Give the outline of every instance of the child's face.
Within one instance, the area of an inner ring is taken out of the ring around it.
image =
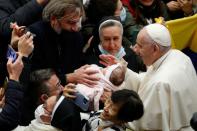
[[[120,104],[115,104],[111,101],[110,97],[108,100],[106,100],[104,107],[104,109],[102,113],[101,114],[101,119],[110,121],[114,122],[118,121],[117,118],[118,113],[121,106]]]

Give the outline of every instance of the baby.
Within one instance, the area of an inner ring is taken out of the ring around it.
[[[77,84],[76,86],[76,90],[82,94],[89,99],[90,104],[89,106],[89,110],[93,110],[95,111],[99,110],[99,102],[100,98],[103,93],[104,89],[110,91],[114,91],[118,90],[119,87],[123,82],[125,78],[126,68],[126,66],[119,63],[118,64],[112,65],[105,68],[100,67],[94,64],[87,68],[86,70],[96,70],[99,72],[96,74],[100,79],[97,84],[92,87],[89,87],[83,84]]]

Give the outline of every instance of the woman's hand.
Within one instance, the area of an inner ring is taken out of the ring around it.
[[[115,64],[117,64],[119,62],[116,58],[116,57],[112,55],[108,55],[102,54],[98,57],[101,59],[99,62],[107,67],[108,66]]]

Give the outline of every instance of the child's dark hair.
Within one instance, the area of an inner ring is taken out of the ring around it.
[[[118,120],[125,122],[130,122],[134,120],[140,119],[143,115],[144,111],[143,104],[140,98],[136,92],[131,90],[125,89],[121,89],[123,90],[119,90],[112,93],[111,99],[114,104],[120,104],[121,106],[117,116],[118,118]]]
[[[125,79],[125,72],[126,72],[124,68],[125,67],[119,66],[113,70],[111,74],[109,79],[111,83],[115,85],[116,86],[118,86],[122,84]]]

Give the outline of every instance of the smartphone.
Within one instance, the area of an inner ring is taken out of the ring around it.
[[[17,60],[17,55],[14,49],[9,45],[8,47],[7,54],[7,58],[12,58],[14,60],[11,62],[15,62],[16,58]]]
[[[31,36],[36,37],[36,34],[35,34],[31,32],[29,30],[27,27],[24,27],[24,31],[23,34],[26,34],[28,31],[30,32],[30,36],[29,37]]]
[[[87,111],[89,107],[89,98],[85,96],[78,92],[74,95],[76,95],[76,97],[74,101],[74,103],[84,111]]]

